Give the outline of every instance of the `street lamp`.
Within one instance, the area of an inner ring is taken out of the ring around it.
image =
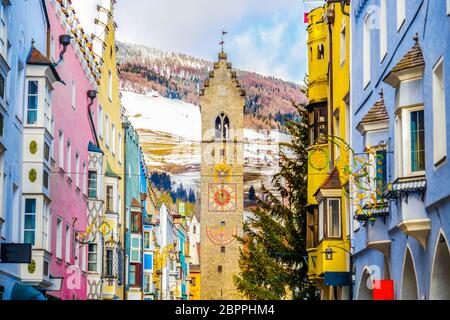
[[[333,260],[333,255],[334,251],[329,247],[323,252],[325,253],[325,257],[327,261]]]

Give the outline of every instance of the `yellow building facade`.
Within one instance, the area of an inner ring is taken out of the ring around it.
[[[103,219],[110,227],[111,231],[100,244],[99,253],[103,256],[102,289],[102,298],[106,300],[118,299],[123,301],[125,276],[124,263],[124,246],[125,208],[125,194],[124,177],[125,151],[123,123],[123,113],[119,88],[119,78],[116,63],[116,48],[115,37],[116,25],[114,21],[114,0],[103,0],[102,5],[98,7],[98,17],[96,21],[96,28],[93,45],[94,51],[101,59],[101,76],[98,88],[98,97],[97,124],[96,128],[100,146],[104,154],[104,177],[99,177],[99,181],[103,186],[103,192],[105,200],[103,208]]]
[[[339,3],[331,4],[326,2],[324,6],[312,10],[308,15],[308,84],[309,106],[308,104],[310,136],[308,174],[308,215],[307,219],[308,275],[321,292],[322,299],[348,299],[351,285],[350,262],[350,219],[348,192],[348,173],[350,134],[350,121],[349,90],[350,86],[349,69],[349,39],[350,23],[348,14],[349,6],[342,8]]]

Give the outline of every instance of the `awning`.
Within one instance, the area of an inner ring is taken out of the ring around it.
[[[37,290],[31,286],[20,284],[18,283],[14,285],[11,296],[11,300],[21,301],[38,300],[47,300],[42,293]]]
[[[325,272],[324,277],[324,281],[325,285],[330,286],[351,286],[352,282],[352,276],[350,272]]]

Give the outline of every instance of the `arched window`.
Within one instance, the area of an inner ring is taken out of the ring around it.
[[[216,134],[215,135],[216,139],[229,139],[230,135],[230,122],[228,116],[227,117],[224,113],[220,113],[222,114],[216,118],[215,125],[215,130]]]

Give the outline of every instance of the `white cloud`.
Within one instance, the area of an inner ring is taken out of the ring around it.
[[[304,67],[299,63],[306,63],[302,46],[306,47],[304,40],[305,28],[303,24],[303,13],[301,0],[146,0],[118,0],[115,13],[118,30],[117,36],[119,40],[147,45],[169,51],[186,53],[200,58],[215,59],[218,52],[221,30],[229,31],[226,41],[227,50],[235,65],[244,69],[296,81],[301,80],[298,74],[304,73]],[[72,0],[83,24],[92,26],[96,15],[95,6],[103,0]]]

